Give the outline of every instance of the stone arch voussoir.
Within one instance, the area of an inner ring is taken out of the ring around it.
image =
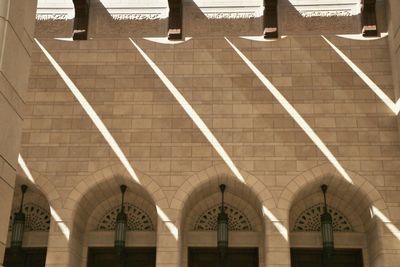
[[[280,210],[285,210],[288,215],[296,195],[296,194],[300,192],[305,186],[313,182],[322,177],[327,176],[337,177],[337,179],[341,179],[341,175],[337,171],[330,163],[326,163],[321,165],[314,167],[308,170],[293,178],[286,186],[281,194],[277,205]],[[388,211],[386,204],[382,196],[377,190],[370,182],[360,175],[352,171],[346,170],[353,182],[353,186],[357,188],[357,189],[362,195],[366,197],[371,206],[373,205],[384,213],[387,213]]]
[[[113,179],[118,176],[125,177],[130,177],[130,175],[126,169],[119,163],[109,166],[91,174],[83,179],[71,192],[67,198],[68,206],[72,208],[79,204],[80,199],[91,189],[98,184]],[[165,209],[169,207],[167,199],[163,191],[156,181],[155,181],[149,176],[139,171],[135,171],[140,180],[139,186],[141,186],[145,192],[149,194],[155,205],[163,209]]]
[[[208,182],[218,179],[218,177],[234,177],[231,179],[235,179],[234,176],[230,175],[231,173],[230,169],[224,164],[218,164],[220,165],[213,166],[197,173],[189,177],[177,190],[171,202],[171,208],[179,212],[179,219],[182,214],[184,206],[189,197],[194,190]],[[244,178],[245,180],[244,185],[248,187],[257,198],[261,204],[271,210],[276,208],[276,204],[271,193],[263,182],[256,177],[242,170],[239,170]]]
[[[44,175],[37,171],[30,169],[30,171],[34,180],[30,182],[44,195],[47,200],[49,205],[51,205],[54,209],[61,208],[62,206],[62,201],[59,193],[54,185],[48,177]],[[29,180],[25,175],[21,174],[18,174],[22,177]],[[21,173],[23,172],[18,172]]]

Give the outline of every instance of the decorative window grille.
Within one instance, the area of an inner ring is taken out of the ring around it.
[[[151,219],[149,215],[141,209],[131,203],[126,203],[124,206],[125,213],[127,214],[128,222],[128,231],[154,231],[154,226]],[[102,217],[99,222],[97,226],[97,231],[111,231],[115,230],[115,224],[117,215],[120,211],[120,205],[107,211]]]
[[[236,208],[225,204],[225,212],[227,213],[229,220],[229,231],[252,231],[253,228],[249,220],[245,214]],[[200,215],[195,222],[194,226],[192,228],[193,231],[217,231],[217,218],[221,208],[220,204],[216,206],[211,208],[207,210]]]
[[[50,222],[51,218],[49,212],[43,208],[35,204],[31,203],[27,203],[23,205],[23,211],[25,214],[26,221],[25,222],[25,231],[49,231],[50,227]],[[9,230],[11,231],[13,223],[15,213],[19,211],[19,209],[14,209],[10,217]]]
[[[302,212],[298,217],[295,222],[293,231],[298,232],[302,231],[305,232],[311,232],[320,231],[320,217],[323,212],[324,204],[320,203],[309,208]],[[341,212],[334,208],[328,206],[328,211],[331,215],[333,220],[333,230],[336,232],[353,232],[353,228],[348,219]]]

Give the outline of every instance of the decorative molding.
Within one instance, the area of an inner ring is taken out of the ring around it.
[[[342,17],[336,16],[330,16],[324,17],[320,16],[304,17],[300,14],[300,11],[286,10],[288,16],[284,16],[283,19],[282,24],[286,34],[299,33],[304,33],[302,32],[319,34],[324,33],[334,33],[338,32],[345,33],[351,33],[358,30],[358,26],[354,21],[353,16],[346,16]]]
[[[39,21],[62,21],[73,20],[75,16],[75,11],[73,7],[69,8],[69,7],[58,8],[52,7],[38,7],[36,15],[36,20]]]
[[[225,212],[227,213],[229,220],[229,231],[252,231],[253,229],[252,225],[247,217],[243,212],[236,208],[227,204],[225,207]],[[220,205],[211,208],[202,213],[196,220],[192,228],[193,231],[217,231],[217,221],[218,215],[221,209]]]
[[[126,7],[109,7],[105,10],[99,7],[94,8],[95,13],[102,13],[106,14],[116,21],[142,21],[157,20],[166,19],[168,16],[168,10],[166,7],[148,8]]]
[[[257,16],[256,12],[208,12],[203,14],[209,19],[253,19],[257,17]]]
[[[41,21],[66,21],[74,18],[68,13],[37,13],[36,16],[36,20]]]
[[[361,7],[359,1],[360,0],[346,3],[339,3],[333,0],[314,4],[304,4],[296,3],[292,6],[288,7],[288,6],[284,9],[295,9],[299,13],[301,17],[307,18],[320,17],[347,17],[359,15],[361,11]]]
[[[131,203],[127,203],[124,205],[125,213],[127,214],[128,222],[128,231],[154,231],[154,226],[150,217],[148,214],[138,207]],[[105,212],[105,213],[100,219],[96,229],[99,231],[110,231],[115,230],[115,224],[117,215],[120,211],[120,206],[117,206]]]
[[[50,223],[51,217],[49,212],[43,208],[35,204],[31,203],[27,203],[23,205],[23,211],[25,215],[25,231],[31,231],[44,232],[49,231],[50,227]],[[12,229],[13,222],[15,213],[16,213],[20,210],[18,209],[14,209],[10,218],[9,231],[13,230]]]
[[[307,209],[301,213],[298,217],[295,222],[293,232],[320,232],[320,217],[323,212],[324,204],[320,203],[313,206]],[[346,216],[336,209],[328,206],[328,211],[331,215],[333,220],[333,230],[336,232],[353,232],[353,228]]]
[[[133,20],[159,20],[163,19],[163,14],[159,13],[112,13],[111,16],[114,20],[120,21]]]
[[[208,19],[216,19],[216,20],[220,19],[224,20],[224,19],[228,20],[243,19],[253,19],[262,17],[264,8],[263,6],[233,6],[229,7],[211,6],[199,6],[193,9],[201,11],[202,16],[206,17]]]
[[[302,17],[308,18],[315,17],[345,17],[352,16],[355,14],[350,10],[300,10],[299,13],[300,13]]]

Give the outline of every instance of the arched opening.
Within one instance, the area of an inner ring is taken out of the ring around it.
[[[117,255],[114,246],[115,236],[116,218],[121,206],[121,198],[120,185],[125,184],[127,187],[124,200],[124,210],[127,216],[127,227],[125,249],[123,257],[126,264],[136,266],[155,266],[156,253],[157,214],[154,201],[148,193],[131,179],[119,176],[116,176],[111,179],[100,182],[92,186],[79,201],[74,219],[74,225],[72,237],[78,239],[74,244],[79,244],[77,253],[73,253],[74,258],[71,262],[76,262],[77,266],[113,266],[119,262],[121,257]]]
[[[350,264],[355,267],[363,267],[375,266],[375,262],[379,260],[378,252],[381,245],[379,240],[379,223],[371,214],[371,200],[364,194],[360,188],[334,176],[324,176],[307,184],[299,190],[293,199],[289,214],[290,240],[292,266],[300,266],[306,262],[312,266],[322,266],[322,237],[320,228],[321,224],[320,217],[323,212],[323,194],[320,187],[323,184],[328,185],[327,198],[328,211],[331,215],[333,220],[334,242],[335,251],[330,261],[334,263],[341,262],[341,264]]]
[[[45,267],[48,241],[51,219],[49,203],[46,197],[38,188],[22,176],[17,176],[15,187],[7,239],[7,246],[3,263],[5,267],[13,266],[30,267]],[[17,254],[13,253],[10,247],[14,219],[16,214],[20,209],[22,197],[21,185],[27,185],[28,187],[23,199],[22,210],[25,216],[25,222],[22,243],[22,250]]]
[[[227,176],[223,176],[205,183],[197,187],[190,195],[183,206],[181,223],[182,235],[182,249],[181,266],[186,267],[204,266],[218,263],[217,242],[217,236],[216,231],[218,214],[221,208],[221,196],[219,185],[226,184],[225,199],[225,211],[228,215],[229,219],[229,248],[231,252],[228,256],[228,266],[263,266],[265,262],[264,255],[264,238],[265,228],[262,213],[262,206],[260,201],[250,188],[244,184],[233,178]]]

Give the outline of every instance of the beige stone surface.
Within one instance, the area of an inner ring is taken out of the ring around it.
[[[36,1],[28,1],[18,0],[16,1],[3,1],[0,5],[0,40],[1,44],[0,53],[0,139],[0,209],[1,213],[0,226],[0,263],[3,262],[4,249],[6,245],[9,222],[9,215],[11,211],[15,179],[15,173],[17,166],[17,157],[19,152],[23,113],[24,109],[24,102],[23,98],[27,88],[30,63],[30,52],[32,44],[34,21],[34,11],[36,8]]]
[[[294,221],[304,209],[322,201],[319,186],[323,183],[329,184],[328,203],[345,214],[354,227],[355,233],[337,235],[337,247],[362,248],[366,267],[394,267],[398,261],[400,216],[398,191],[400,146],[399,141],[398,118],[319,34],[323,34],[341,51],[392,100],[399,98],[396,48],[398,38],[397,1],[390,1],[389,37],[371,40],[356,40],[335,36],[339,34],[359,33],[360,16],[304,18],[299,10],[285,2],[279,8],[280,32],[288,37],[267,42],[240,38],[239,35],[261,35],[261,18],[232,20],[207,20],[199,6],[185,0],[185,35],[193,38],[181,43],[161,44],[142,37],[166,36],[166,20],[116,21],[99,1],[94,1],[91,12],[89,35],[92,39],[85,41],[61,41],[53,37],[70,37],[71,20],[37,22],[36,36],[65,74],[57,72],[43,52],[32,41],[33,22],[26,25],[16,18],[25,14],[13,6],[15,12],[8,20],[0,19],[0,29],[8,33],[13,22],[17,31],[1,36],[5,50],[0,81],[0,130],[0,153],[4,159],[0,164],[0,190],[4,190],[4,214],[9,214],[18,152],[24,157],[42,198],[36,198],[37,203],[53,212],[48,240],[40,239],[48,248],[46,267],[86,266],[88,246],[112,245],[112,232],[97,235],[94,228],[105,211],[119,203],[119,184],[128,184],[128,201],[144,209],[153,220],[156,229],[149,233],[128,233],[128,245],[157,245],[157,267],[187,267],[187,247],[198,244],[213,245],[216,237],[212,232],[205,234],[191,231],[194,221],[205,210],[219,203],[218,184],[227,183],[227,202],[240,209],[254,224],[255,230],[249,234],[231,233],[232,244],[236,246],[258,246],[260,253],[260,266],[290,267],[290,247],[320,247],[320,240],[318,235],[293,232]],[[324,156],[325,148],[310,139],[303,125],[297,124],[295,115],[288,112],[254,73],[223,37],[230,40],[279,91],[317,135],[350,178],[351,183],[345,180],[338,167]],[[4,222],[0,222],[0,250],[6,245],[8,216],[2,216]],[[129,35],[159,69],[158,75],[129,39]],[[382,21],[383,3],[378,4],[378,19]],[[197,114],[182,105],[183,97]],[[218,142],[209,142],[211,133]],[[14,203],[18,203],[18,194],[14,194]],[[0,6],[1,14],[8,5]],[[21,180],[27,175],[20,170]],[[199,118],[204,122],[199,130]],[[32,67],[27,64],[32,56]]]

